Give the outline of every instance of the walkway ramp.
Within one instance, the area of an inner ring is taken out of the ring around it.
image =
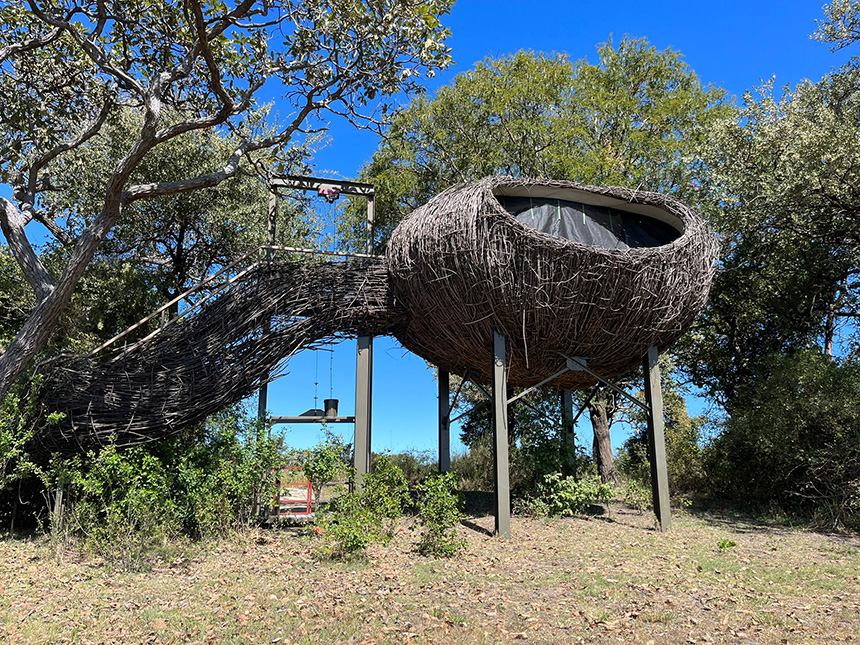
[[[295,353],[341,335],[384,335],[396,333],[405,321],[405,313],[394,304],[384,257],[324,263],[255,263],[222,283],[227,287],[207,297],[193,312],[178,316],[140,341],[121,347],[105,347],[88,356],[61,356],[43,365],[39,397],[42,419],[49,412],[61,412],[66,416],[59,424],[47,426],[37,435],[38,452],[73,454],[115,441],[120,447],[160,440],[204,420],[208,416],[255,393]]]

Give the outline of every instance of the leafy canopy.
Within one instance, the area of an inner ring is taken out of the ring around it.
[[[703,85],[677,52],[670,49],[659,51],[642,39],[623,38],[617,45],[610,41],[597,48],[598,62],[572,62],[565,56],[522,51],[503,58],[486,60],[438,90],[433,99],[419,97],[395,116],[371,162],[362,170],[361,177],[377,184],[377,220],[383,238],[410,211],[451,185],[494,174],[572,179],[585,183],[626,186],[673,193],[698,200],[702,170],[699,152],[704,147],[708,126],[727,112],[723,90]],[[352,214],[357,223],[361,217],[357,207]]]

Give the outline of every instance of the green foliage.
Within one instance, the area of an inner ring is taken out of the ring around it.
[[[108,271],[123,277],[133,266],[135,275],[147,285],[144,293],[157,294],[162,302],[168,301],[214,270],[227,265],[246,252],[266,242],[266,215],[268,192],[263,182],[249,174],[241,174],[215,187],[159,197],[131,204],[124,210],[124,215],[100,247],[96,260]],[[98,209],[115,166],[142,127],[140,115],[125,109],[106,123],[102,137],[92,139],[59,161],[54,172],[65,177],[64,189],[45,195],[45,209],[67,214],[67,226],[76,233],[83,230]],[[238,140],[215,131],[188,133],[159,146],[146,155],[131,177],[132,182],[166,182],[177,177],[193,176],[204,170],[215,171],[239,144]],[[304,229],[290,200],[282,200],[275,244],[295,246]],[[271,165],[279,164],[287,174],[306,174],[307,147],[295,145],[265,161]],[[94,319],[99,324],[110,324],[111,315],[122,315],[134,310],[129,298],[124,298],[122,308],[115,305],[116,299],[106,299],[114,306]],[[140,288],[115,293],[140,294]],[[88,284],[82,281],[78,292],[87,290]]]
[[[383,455],[378,460],[374,471],[365,476],[362,494],[375,515],[381,520],[383,535],[390,539],[394,535],[395,521],[402,516],[404,508],[409,500],[409,485],[403,472],[397,464],[387,456]]]
[[[0,351],[4,348],[21,327],[34,303],[34,296],[32,291],[29,287],[24,276],[11,253],[6,245],[0,243]]]
[[[644,433],[640,432],[629,437],[619,449],[616,461],[616,468],[624,481],[645,486],[650,480],[650,466],[647,451],[647,439]]]
[[[279,441],[266,438],[264,429],[239,409],[231,409],[211,418],[202,430],[153,447],[135,447],[120,451],[113,445],[72,458],[55,460],[40,473],[50,508],[50,529],[56,539],[77,542],[112,565],[124,569],[146,568],[154,560],[168,555],[183,538],[206,539],[249,524],[257,519],[261,506],[266,506],[274,490],[274,470],[281,462]]]
[[[178,534],[178,516],[175,502],[170,493],[169,472],[158,458],[139,447],[120,452],[113,446],[108,446],[98,452],[90,452],[83,458],[79,457],[52,464],[49,483],[56,487],[67,487],[65,504],[70,507],[70,516],[62,520],[73,534],[83,537],[85,547],[99,555],[109,564],[128,570],[136,570],[146,566],[153,555],[168,545],[170,539]],[[54,517],[58,516],[61,510],[54,508]],[[55,522],[54,531],[60,529]]]
[[[457,491],[457,478],[455,473],[432,474],[416,487],[418,516],[424,530],[418,547],[421,554],[439,557],[451,557],[467,546],[465,540],[457,534],[456,527],[463,518],[462,506],[463,502]]]
[[[511,436],[521,429],[521,435],[509,444],[509,461],[511,473],[511,486],[516,496],[526,497],[533,493],[545,475],[560,471],[566,474],[576,473],[581,476],[594,471],[594,463],[580,445],[572,451],[559,424],[548,422],[549,413],[538,420],[526,406],[511,406],[514,422],[509,426]],[[494,461],[491,435],[489,431],[489,419],[484,419],[485,429],[473,433],[466,452],[453,455],[450,469],[458,476],[460,489],[464,491],[492,491],[494,484]],[[481,410],[477,410],[470,423],[477,422],[482,414]],[[545,397],[544,402],[551,405],[558,397]]]
[[[568,516],[587,512],[593,505],[598,504],[608,505],[610,500],[614,497],[617,491],[612,485],[603,483],[597,476],[584,477],[578,480],[571,476],[566,477],[559,473],[554,473],[546,476],[538,488],[536,496],[532,498],[527,498],[524,502],[524,508],[539,516]]]
[[[831,2],[823,7],[826,19],[822,21],[816,21],[818,25],[815,36],[820,41],[832,43],[834,50],[849,46],[860,40],[860,4],[855,0],[831,0]],[[858,62],[856,58],[852,60],[852,65],[856,66]]]
[[[334,479],[337,474],[344,471],[348,466],[348,450],[341,437],[335,434],[326,427],[325,432],[325,438],[318,443],[314,448],[304,453],[301,464],[306,476],[311,483],[314,496],[314,507],[318,509],[323,486]]]
[[[557,391],[540,389],[530,393],[509,407],[508,426],[509,448],[509,460],[511,468],[511,487],[514,492],[524,494],[533,491],[546,474],[560,471],[571,474],[588,459],[570,444],[561,423],[560,397]],[[494,464],[492,454],[491,405],[484,395],[470,387],[463,389],[461,400],[468,411],[462,426],[462,440],[469,448],[469,454],[456,456],[452,463],[452,469],[460,474],[463,490],[491,490]]]
[[[325,515],[316,520],[316,526],[322,534],[324,541],[318,552],[324,557],[339,560],[351,560],[365,557],[367,547],[374,542],[381,542],[384,538],[380,528],[381,520],[366,503],[366,499],[360,493],[348,492],[332,499]]]
[[[499,173],[535,177],[541,176],[670,192],[686,198],[699,194],[702,167],[696,153],[706,141],[708,125],[725,113],[723,90],[703,86],[677,51],[659,51],[642,39],[625,38],[616,44],[610,41],[597,48],[599,60],[595,65],[584,60],[573,63],[564,56],[522,51],[503,58],[485,60],[438,90],[434,98],[419,97],[394,117],[387,136],[360,176],[377,184],[377,224],[383,241],[403,216],[453,184]],[[356,242],[360,240],[361,210],[357,201],[348,209]]]
[[[703,416],[691,417],[688,413],[683,391],[678,385],[672,362],[664,357],[661,361],[664,416],[665,425],[664,433],[670,492],[672,496],[704,494],[706,488],[703,446],[705,442],[705,430],[707,419]],[[640,408],[632,410],[631,418],[635,427],[635,434],[628,438],[620,449],[616,463],[619,472],[626,481],[639,483],[650,487],[650,467],[647,454],[646,418]]]
[[[856,216],[860,203],[854,187],[860,182],[860,141],[856,135],[860,117],[860,83],[856,69],[827,76],[816,84],[807,80],[795,87],[776,91],[771,83],[744,95],[744,107],[737,117],[714,126],[707,154],[715,207],[713,220],[723,237],[724,257],[714,282],[704,319],[682,346],[685,367],[698,385],[723,405],[730,414],[743,389],[756,378],[762,359],[774,353],[792,353],[815,345],[832,354],[839,335],[855,335],[850,321],[860,312],[860,225]]]
[[[378,542],[385,543],[393,536],[396,519],[401,516],[408,499],[408,486],[401,470],[383,455],[378,461],[376,470],[364,476],[361,491],[347,492],[332,499],[325,511],[319,515],[316,524],[325,539],[319,554],[332,559],[345,560],[364,557],[368,545]]]
[[[451,469],[457,476],[461,490],[468,491],[492,491],[494,484],[494,464],[492,446],[492,438],[488,435],[474,439],[465,452],[452,454]]]
[[[35,376],[27,385],[27,390],[23,394],[18,390],[7,393],[0,403],[0,488],[4,488],[13,482],[21,480],[33,475],[41,476],[43,471],[39,464],[33,460],[30,454],[31,442],[41,428],[33,422],[38,403],[35,394],[41,380],[41,376]],[[43,421],[47,424],[56,423],[62,419],[62,415],[58,413],[48,413]]]
[[[626,481],[623,491],[623,499],[624,503],[641,513],[650,510],[653,505],[651,486],[634,479]]]
[[[183,533],[193,538],[204,539],[217,536],[234,529],[248,526],[259,520],[261,509],[267,507],[275,489],[274,473],[283,463],[281,439],[268,437],[268,428],[260,425],[258,420],[238,407],[233,407],[207,420],[203,437],[191,437],[168,442],[158,450],[162,460],[169,465],[174,473],[172,480],[172,495],[176,500]]]
[[[706,462],[712,490],[718,495],[763,508],[775,505],[813,518],[817,524],[829,528],[860,527],[860,364],[853,360],[842,364],[813,351],[805,351],[792,354],[770,356],[759,365],[754,386],[747,387],[723,430],[706,450]]]
[[[414,486],[421,480],[438,469],[438,464],[432,451],[425,451],[409,450],[405,452],[381,455],[377,453],[372,453],[372,469],[376,470],[377,465],[381,459],[385,459],[401,470],[409,485]]]
[[[4,487],[16,480],[30,474],[32,466],[27,451],[28,444],[34,435],[34,428],[30,427],[22,414],[20,397],[16,394],[9,392],[0,403],[0,487]]]
[[[721,538],[718,543],[718,547],[721,551],[737,546],[736,542],[733,541],[726,538]]]

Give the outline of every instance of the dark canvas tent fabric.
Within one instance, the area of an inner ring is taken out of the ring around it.
[[[619,249],[662,246],[680,237],[680,232],[667,223],[640,214],[623,211],[613,208],[555,199],[503,196],[498,196],[503,207],[520,222],[539,231],[598,248]]]

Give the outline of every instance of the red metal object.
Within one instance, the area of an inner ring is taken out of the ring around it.
[[[302,467],[294,466],[285,466],[279,469],[277,476],[279,489],[273,496],[272,515],[276,517],[310,515],[312,511],[312,487],[311,482],[304,479],[297,479],[291,476],[291,471],[302,471]]]

